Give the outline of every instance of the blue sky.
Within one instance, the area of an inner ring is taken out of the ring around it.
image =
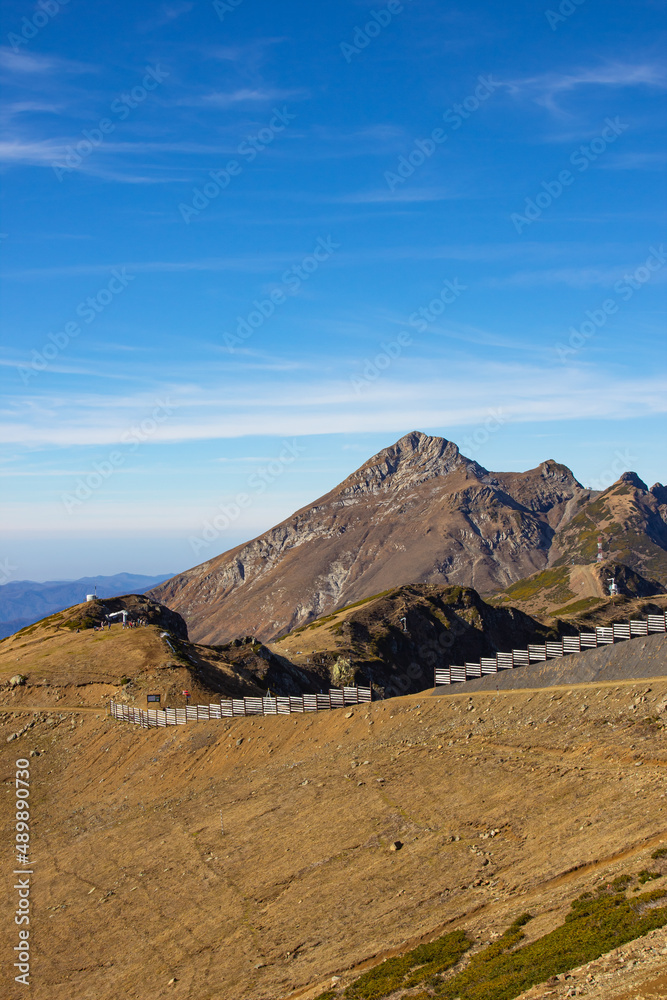
[[[568,464],[583,483],[601,488],[632,468],[651,484],[665,478],[665,133],[664,2],[506,3],[477,0],[460,5],[423,0],[319,5],[261,0],[95,5],[49,0],[37,5],[8,1],[0,39],[4,97],[2,220],[3,347],[1,580],[67,578],[98,573],[179,571],[255,535],[331,488],[376,451],[413,429],[444,435],[489,469],[522,471],[550,457]]]

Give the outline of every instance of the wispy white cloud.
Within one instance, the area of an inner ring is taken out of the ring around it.
[[[227,45],[206,44],[200,47],[199,52],[204,59],[237,64],[242,69],[246,72],[255,73],[265,59],[267,51],[273,46],[277,46],[287,41],[287,36],[258,36],[241,44]]]
[[[0,162],[15,164],[50,166],[54,159],[61,154],[63,148],[60,144],[56,145],[51,141],[26,141],[16,138],[0,142]]]
[[[444,187],[432,187],[430,188],[403,188],[392,192],[387,188],[383,188],[366,191],[354,192],[349,194],[328,198],[324,197],[323,200],[343,204],[375,204],[435,202],[449,200],[456,200],[462,197],[460,193]]]
[[[423,378],[423,361],[406,358],[397,363],[396,374],[390,372],[357,394],[351,380],[332,378],[290,383],[256,385],[244,381],[230,383],[222,394],[193,387],[165,387],[161,396],[173,400],[174,412],[152,432],[151,443],[183,442],[265,435],[269,427],[273,435],[324,434],[399,430],[407,426],[466,426],[485,418],[491,398],[495,408],[501,408],[508,422],[570,421],[577,419],[619,420],[667,413],[667,378],[654,377],[621,378],[587,367],[569,368],[566,379],[549,367],[488,363],[451,365],[447,378]],[[135,422],[155,404],[155,397],[143,392],[134,397],[33,397],[22,405],[18,397],[16,420],[5,420],[0,427],[4,440],[15,445],[72,447],[95,445],[117,446]]]
[[[97,68],[91,64],[52,55],[47,55],[32,51],[15,51],[8,47],[0,47],[0,68],[4,69],[13,74],[34,75],[43,75],[62,74],[77,75],[98,72]]]
[[[653,171],[663,170],[667,164],[667,153],[663,151],[657,152],[652,152],[632,151],[634,152],[617,153],[602,160],[599,165],[600,169],[611,170],[630,170]]]
[[[307,94],[306,90],[273,88],[267,87],[247,87],[229,91],[215,91],[200,95],[189,95],[179,98],[176,102],[178,106],[195,107],[226,108],[236,105],[266,103],[303,99]]]
[[[558,115],[565,114],[560,99],[583,88],[599,87],[618,88],[642,86],[657,89],[665,89],[667,85],[667,71],[663,65],[649,62],[639,63],[608,62],[597,67],[579,69],[568,72],[559,72],[553,71],[506,82],[510,91],[518,95],[524,95]]]
[[[6,102],[2,109],[3,120],[9,122],[20,115],[40,113],[49,114],[60,114],[62,108],[62,104],[42,99],[27,99],[14,102]]]
[[[566,285],[573,288],[585,289],[595,287],[610,287],[625,275],[631,275],[643,262],[650,253],[647,247],[643,257],[623,265],[600,267],[569,267],[538,270],[521,271],[502,277],[487,278],[483,283],[492,288],[515,287],[534,287],[558,285]],[[652,273],[651,282],[661,284],[667,282],[667,271],[663,268]]]
[[[563,243],[514,242],[510,243],[412,244],[362,247],[354,250],[339,249],[327,264],[328,267],[354,266],[371,262],[430,261],[490,262],[507,263],[519,259],[533,262],[558,260],[569,261],[577,254],[588,260],[592,251],[589,244]],[[2,276],[7,279],[29,280],[39,278],[108,274],[115,267],[125,267],[133,273],[241,272],[250,273],[270,273],[299,260],[303,253],[302,249],[289,251],[271,251],[232,256],[195,258],[186,260],[118,261],[64,265],[36,268],[18,268],[5,270]],[[627,246],[607,245],[608,252],[627,252]],[[639,247],[637,251],[639,259],[644,248]]]
[[[149,141],[137,139],[136,141],[107,141],[96,152],[96,158],[90,158],[93,165],[100,156],[111,155],[133,156],[160,155],[166,153],[175,153],[186,156],[219,155],[229,155],[237,146],[221,141],[216,143],[180,142],[165,142]],[[0,141],[0,162],[48,166],[65,155],[66,145],[75,143],[81,136],[73,135],[40,141],[25,140],[17,136]],[[80,169],[85,171],[89,161],[84,161]],[[164,164],[160,164],[160,169],[164,169]],[[180,169],[174,166],[174,170]]]
[[[193,9],[195,3],[189,2],[174,2],[161,5],[153,16],[139,26],[139,30],[144,31],[154,30],[163,26],[174,22]]]

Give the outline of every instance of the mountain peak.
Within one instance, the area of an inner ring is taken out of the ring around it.
[[[462,456],[457,445],[453,442],[441,437],[427,435],[419,431],[412,431],[373,456],[342,483],[340,488],[343,493],[374,491],[388,481],[397,488],[418,483],[433,478],[446,475],[464,465],[477,475],[485,475],[486,471],[476,463]]]
[[[646,484],[635,472],[627,471],[620,476],[619,482],[627,483],[644,492],[648,492],[648,488]]]
[[[545,476],[563,479],[570,481],[579,486],[581,486],[569,467],[553,459],[549,459],[541,463],[540,469]]]
[[[196,642],[227,642],[235,636],[252,634],[264,642],[344,606],[408,583],[473,587],[481,595],[545,569],[571,562],[594,562],[596,539],[606,502],[598,503],[599,492],[582,488],[569,469],[552,458],[525,472],[486,472],[451,441],[414,430],[374,455],[339,485],[255,539],[208,560],[159,587],[152,595],[185,615]],[[628,513],[627,486],[607,495],[615,526],[606,549],[613,560],[628,549],[633,568],[661,578],[666,561],[664,535],[667,514],[655,494],[635,493],[636,502]]]

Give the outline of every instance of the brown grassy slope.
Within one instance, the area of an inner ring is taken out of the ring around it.
[[[165,608],[159,608],[153,616],[156,624],[124,630],[121,624],[113,624],[110,629],[96,631],[89,625],[102,619],[103,605],[114,605],[118,602],[132,603],[127,597],[103,602],[85,603],[55,614],[0,642],[0,701],[10,699],[12,704],[53,705],[64,699],[70,704],[103,705],[112,697],[146,707],[146,693],[160,693],[163,705],[179,706],[186,703],[181,691],[190,690],[193,702],[208,702],[216,697],[258,694],[261,690],[251,674],[231,663],[215,650],[198,648],[179,638],[178,617]],[[10,692],[7,681],[19,674],[26,678],[26,683]],[[165,622],[177,626],[177,632],[163,638]]]
[[[561,923],[572,897],[619,873],[651,867],[650,853],[667,839],[665,788],[665,679],[554,691],[493,693],[443,698],[416,696],[312,716],[232,720],[157,731],[138,730],[90,712],[41,714],[35,726],[7,745],[5,739],[35,716],[0,717],[0,767],[9,801],[16,757],[30,757],[33,789],[35,1000],[118,1000],[122,997],[215,1000],[271,1000],[296,995],[307,1000],[348,970],[448,928],[461,927],[482,943],[527,909],[537,916],[525,929],[534,937]],[[4,954],[13,944],[11,921],[1,923]],[[7,982],[2,995],[14,1000],[25,992]],[[2,892],[11,899],[10,881],[4,879]],[[396,839],[404,844],[399,852],[388,851]]]
[[[620,608],[627,602],[666,594],[665,587],[656,581],[647,579],[626,565],[613,560],[606,560],[600,563],[564,565],[547,569],[498,591],[487,600],[496,607],[509,605],[519,608],[526,613],[552,617],[556,616],[567,619],[580,617],[588,611],[609,604],[609,579],[615,579],[620,599],[612,603]]]

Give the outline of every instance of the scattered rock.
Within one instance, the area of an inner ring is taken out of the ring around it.
[[[390,845],[389,850],[393,852],[399,851],[402,847],[403,846],[402,842],[397,840]]]
[[[21,674],[17,674],[10,678],[9,682],[9,686],[13,688],[19,686],[24,685],[26,681],[26,676]]]
[[[241,738],[236,741],[236,746],[241,746],[243,742],[243,739]]]

